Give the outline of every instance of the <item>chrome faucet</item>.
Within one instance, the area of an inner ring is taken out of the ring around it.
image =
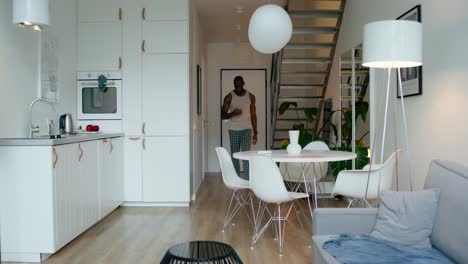
[[[48,99],[41,97],[32,101],[29,107],[30,123],[29,127],[30,131],[30,138],[33,138],[34,134],[39,132],[39,126],[33,126],[32,120],[33,118],[33,107],[37,102],[42,101],[43,101],[49,104],[50,105],[53,112],[55,115],[55,107],[53,102]]]

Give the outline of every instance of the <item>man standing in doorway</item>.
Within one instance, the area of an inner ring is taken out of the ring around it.
[[[221,115],[223,120],[230,119],[229,132],[231,153],[242,151],[250,151],[251,143],[255,145],[257,142],[257,121],[255,101],[255,96],[243,88],[245,84],[242,76],[236,76],[234,79],[234,90],[224,97],[222,111]],[[249,178],[249,162],[243,162],[244,174],[244,178],[248,180]],[[240,175],[240,165],[239,160],[233,159],[234,166],[237,173]]]

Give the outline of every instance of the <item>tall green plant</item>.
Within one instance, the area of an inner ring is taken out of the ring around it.
[[[321,125],[316,131],[306,130],[309,128],[309,124],[313,124],[317,120],[320,109],[315,107],[311,108],[305,108],[303,111],[306,117],[306,122],[304,123],[300,121],[299,111],[295,102],[284,102],[280,105],[279,114],[282,115],[293,106],[298,120],[293,124],[292,129],[300,131],[299,144],[304,147],[311,142],[316,141],[324,141],[330,146],[332,150],[348,151],[352,151],[350,142],[352,130],[352,112],[348,110],[348,111],[335,110],[330,112]],[[333,117],[336,113],[340,113],[342,116],[342,122],[341,126],[343,138],[350,140],[345,140],[345,145],[341,147],[338,147],[333,143],[326,140],[321,136],[324,129],[328,124],[334,132],[335,140],[338,134],[336,125],[333,122]],[[362,142],[365,135],[357,142],[356,153],[357,154],[356,169],[362,169],[368,162],[367,149]],[[367,102],[361,101],[356,103],[356,121],[360,118],[366,123],[369,104]],[[333,174],[336,176],[341,170],[352,168],[352,161],[342,161],[338,162],[332,162],[331,166]],[[287,140],[282,143],[281,149],[285,149],[289,143]]]

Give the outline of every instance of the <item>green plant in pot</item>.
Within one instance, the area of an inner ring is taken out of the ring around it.
[[[300,130],[299,143],[303,148],[312,141],[323,141],[328,144],[331,150],[347,151],[352,152],[351,142],[352,124],[352,112],[339,110],[331,111],[325,118],[320,127],[319,127],[314,131],[310,129],[310,125],[317,121],[319,112],[319,108],[315,107],[311,108],[306,108],[302,110],[306,118],[305,122],[301,121],[299,111],[295,102],[283,102],[279,108],[279,115],[283,115],[288,109],[293,108],[296,113],[297,121],[292,125],[292,130]],[[335,140],[338,134],[336,125],[333,122],[333,116],[339,112],[342,116],[342,123],[341,127],[344,140],[339,148],[336,144],[322,137],[322,132],[328,127],[334,132]],[[362,169],[369,161],[367,155],[368,153],[364,138],[368,133],[367,131],[356,143],[356,152],[357,156],[356,165],[356,169]],[[347,161],[332,162],[331,167],[334,177],[342,170],[352,169],[352,160]],[[368,110],[368,103],[364,102],[360,103],[356,102],[356,119],[361,118],[365,123]],[[281,145],[281,149],[286,149],[289,142],[289,140],[284,140]]]

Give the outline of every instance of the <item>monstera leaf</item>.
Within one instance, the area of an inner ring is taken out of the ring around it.
[[[285,113],[285,111],[287,111],[291,106],[295,106],[293,107],[297,108],[297,103],[295,102],[284,102],[280,105],[279,110],[279,114],[281,115]]]
[[[319,113],[319,109],[315,107],[313,108],[305,108],[304,111],[305,114],[308,121],[308,122],[312,123],[317,117]]]
[[[368,151],[366,147],[356,147],[356,152],[357,156],[356,163],[356,169],[359,170],[369,163],[369,158],[367,157]],[[342,161],[332,162],[331,164],[331,168],[334,176],[337,176],[340,171],[343,170],[351,170],[352,168],[352,160],[348,160],[346,161]],[[353,148],[349,147],[335,147],[337,148],[332,148],[332,150],[345,151],[351,152]]]

